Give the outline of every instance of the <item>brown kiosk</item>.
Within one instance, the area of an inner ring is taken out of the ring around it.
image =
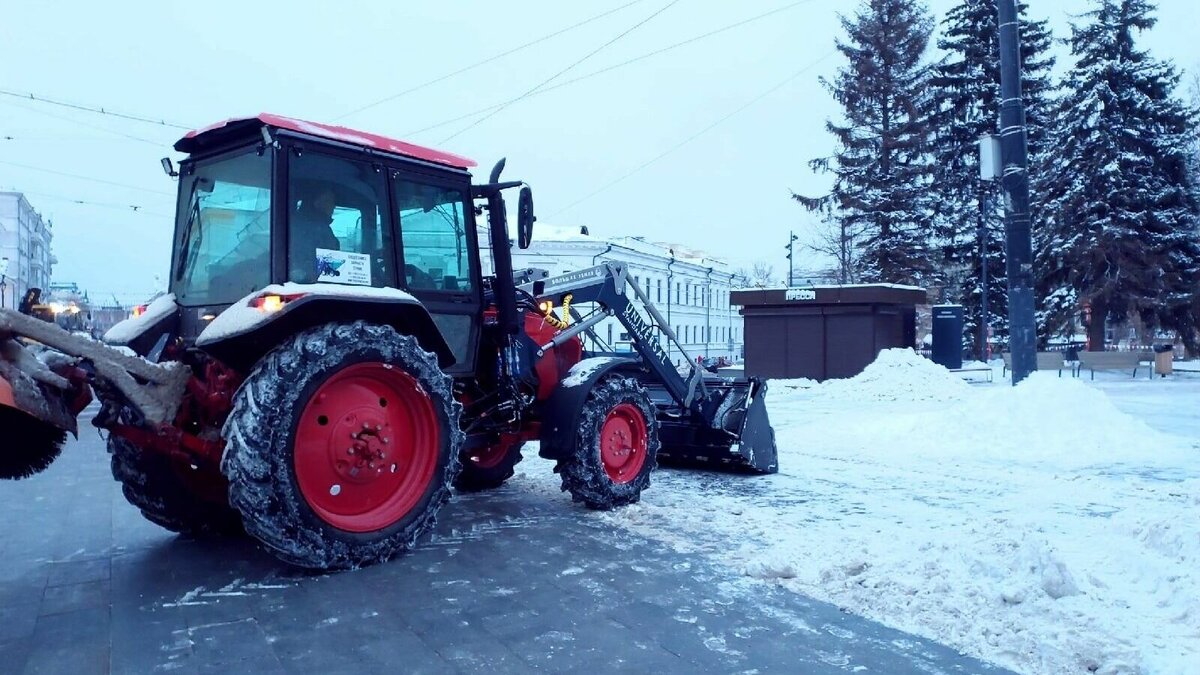
[[[928,303],[926,291],[918,287],[889,284],[814,286],[783,289],[753,289],[732,291],[731,304],[743,306],[740,312],[745,317],[745,375],[767,378],[808,378],[820,381],[855,376],[874,360],[882,349],[897,347],[914,347],[916,339],[916,306]]]

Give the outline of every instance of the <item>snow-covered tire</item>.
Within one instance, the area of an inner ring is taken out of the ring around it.
[[[555,469],[561,476],[561,490],[571,492],[573,501],[582,502],[591,509],[606,510],[637,502],[641,493],[650,483],[650,475],[656,467],[656,459],[660,444],[655,408],[647,392],[635,379],[616,376],[603,380],[595,385],[582,406],[573,455],[557,462]]]
[[[520,441],[509,441],[501,440],[494,446],[483,449],[477,454],[473,451],[467,451],[462,459],[462,470],[455,483],[455,488],[462,492],[477,492],[497,488],[514,475],[516,465],[523,459],[522,450],[524,443]]]
[[[173,532],[198,536],[237,534],[242,532],[240,514],[226,504],[219,503],[215,497],[205,499],[196,493],[195,485],[188,485],[178,472],[186,469],[172,465],[173,460],[162,455],[143,451],[117,435],[110,435],[107,448],[111,456],[111,469],[114,479],[121,483],[123,495],[130,504],[136,507],[147,520]]]
[[[226,446],[221,468],[228,480],[231,504],[241,512],[245,529],[285,562],[314,569],[354,568],[383,561],[414,546],[418,538],[434,526],[436,513],[450,496],[450,488],[459,471],[461,405],[452,396],[452,380],[439,368],[436,356],[422,349],[416,340],[389,327],[360,322],[328,324],[299,333],[263,356],[235,394],[232,412],[224,427]]]

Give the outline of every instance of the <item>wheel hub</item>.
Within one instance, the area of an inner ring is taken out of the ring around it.
[[[391,436],[395,435],[391,424],[380,416],[367,411],[347,414],[339,426],[348,429],[344,436],[348,438],[344,452],[346,456],[338,458],[335,462],[335,472],[345,480],[363,483],[379,478],[385,473],[394,473],[402,468],[391,460],[392,453]],[[335,430],[333,437],[335,444],[339,434]]]

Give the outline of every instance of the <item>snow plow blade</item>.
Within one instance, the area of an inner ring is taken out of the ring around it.
[[[717,391],[725,391],[720,403],[706,413],[710,418],[709,424],[699,427],[685,418],[675,419],[660,419],[662,446],[657,457],[663,465],[739,471],[760,474],[769,474],[778,472],[778,456],[773,429],[770,424],[765,404],[766,383],[755,378],[712,387]]]
[[[92,385],[98,383],[117,393],[151,422],[173,420],[186,385],[187,370],[157,365],[87,338],[73,335],[54,324],[7,309],[0,309],[0,479],[23,479],[45,469],[59,454],[67,432],[77,435],[77,416],[92,400]]]

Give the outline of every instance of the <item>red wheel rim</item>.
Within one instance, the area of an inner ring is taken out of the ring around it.
[[[305,405],[296,433],[294,464],[298,486],[308,504],[323,521],[339,529],[354,532],[370,532],[384,529],[406,516],[420,501],[434,475],[440,448],[440,427],[432,402],[418,382],[404,371],[384,363],[359,363],[339,371],[322,384]]]
[[[470,463],[475,466],[483,469],[494,468],[503,462],[511,449],[518,441],[512,441],[503,439],[495,444],[475,450],[470,452],[467,458]]]
[[[640,472],[645,462],[648,438],[645,418],[638,407],[630,403],[621,403],[610,410],[601,427],[600,445],[601,457],[606,474],[614,483],[623,484],[631,482]]]

